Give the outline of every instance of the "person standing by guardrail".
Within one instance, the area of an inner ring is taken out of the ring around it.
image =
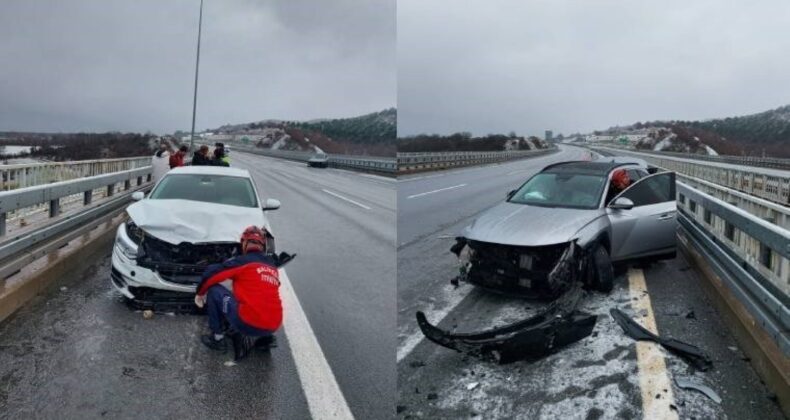
[[[192,166],[204,166],[212,164],[211,160],[208,155],[209,149],[207,145],[201,145],[197,151],[193,155],[192,162]]]
[[[184,166],[184,159],[189,148],[185,145],[182,145],[177,152],[170,156],[169,163],[170,169],[178,167]]]
[[[170,154],[168,145],[164,143],[160,143],[159,149],[152,158],[152,177],[154,183],[158,182],[170,169],[169,162]]]
[[[229,157],[228,157],[223,143],[215,143],[214,156],[212,164],[216,166],[230,166],[229,161]]]

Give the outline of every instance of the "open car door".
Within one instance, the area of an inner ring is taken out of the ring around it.
[[[611,257],[613,261],[650,256],[667,256],[674,255],[676,248],[676,231],[677,230],[675,172],[659,172],[641,179],[624,190],[609,203],[606,210],[611,224]]]

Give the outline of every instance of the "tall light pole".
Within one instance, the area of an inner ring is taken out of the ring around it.
[[[198,81],[200,50],[201,31],[202,25],[202,18],[203,0],[201,0],[200,6],[199,21],[198,33],[197,46],[197,53],[195,73],[194,93],[193,98],[193,105],[192,120],[190,140],[190,152],[194,150],[194,136],[195,128],[196,108]]]

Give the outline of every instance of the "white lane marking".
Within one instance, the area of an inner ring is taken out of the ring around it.
[[[449,303],[445,307],[436,309],[425,310],[426,318],[434,325],[438,325],[468,294],[472,289],[471,285],[464,283],[457,289],[453,288],[450,293],[446,293],[446,299]],[[418,328],[417,331],[411,334],[399,344],[396,355],[396,362],[399,362],[411,353],[416,346],[425,338],[421,331]]]
[[[390,183],[397,182],[397,179],[388,177],[370,174],[358,174],[359,176],[377,180],[382,181],[388,182]]]
[[[345,197],[339,194],[333,192],[326,189],[322,189],[322,191],[326,193],[336,197],[340,199],[356,205],[367,210],[371,210],[371,208],[365,205],[348,198]]]
[[[280,269],[281,294],[284,310],[283,325],[290,349],[307,402],[312,419],[350,419],[354,418],[310,325],[285,271]]]
[[[423,196],[440,192],[459,188],[466,186],[468,184],[460,184],[453,186],[439,189],[413,195],[407,197],[407,199],[411,199]]]
[[[520,169],[522,170],[518,170],[512,171],[507,173],[508,177],[510,175],[513,175],[521,173],[533,171],[533,172],[539,170],[537,169]]]
[[[399,178],[396,180],[400,183],[401,182],[407,182],[420,180],[433,178],[442,177],[448,175],[447,173],[443,173],[443,174],[430,175],[404,178]]]
[[[678,419],[677,412],[672,410],[669,406],[674,405],[674,397],[664,357],[658,344],[648,341],[637,341],[636,345],[639,376],[643,412],[642,419]],[[644,317],[634,318],[637,322],[652,333],[657,334],[657,329],[650,298],[648,294],[643,270],[631,268],[628,272],[629,289],[632,300],[632,307],[635,313],[645,313]],[[655,397],[661,394],[661,398]]]
[[[282,170],[277,170],[276,173],[280,175],[289,179],[293,180],[296,178],[292,175],[288,174],[284,171]]]

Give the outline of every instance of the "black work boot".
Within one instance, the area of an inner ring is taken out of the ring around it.
[[[227,345],[226,341],[224,337],[222,339],[218,340],[215,339],[213,334],[206,334],[201,336],[201,342],[207,347],[213,350],[225,352],[227,349]]]
[[[265,336],[257,338],[255,342],[255,348],[265,350],[277,347],[277,341],[275,335]]]

